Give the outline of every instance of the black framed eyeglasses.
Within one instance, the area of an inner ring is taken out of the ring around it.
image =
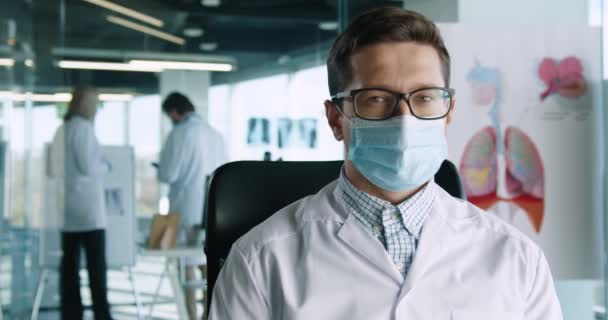
[[[370,120],[384,120],[392,117],[396,113],[401,99],[405,100],[412,115],[417,118],[425,120],[434,120],[446,117],[450,111],[455,90],[450,88],[434,87],[427,87],[414,90],[408,93],[399,93],[381,88],[365,88],[341,92],[331,97],[332,100],[340,109],[339,102],[346,98],[352,98],[356,116],[363,119]]]

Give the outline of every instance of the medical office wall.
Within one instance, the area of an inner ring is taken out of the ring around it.
[[[559,279],[600,278],[601,271],[602,178],[600,174],[603,149],[600,142],[602,121],[601,98],[601,33],[599,28],[546,26],[494,27],[460,24],[456,25],[446,24],[441,27],[452,57],[452,85],[456,90],[457,103],[453,121],[448,132],[451,160],[458,165],[469,201],[512,224],[541,245],[550,263],[554,276]]]

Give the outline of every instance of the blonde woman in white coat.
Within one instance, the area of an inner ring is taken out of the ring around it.
[[[61,319],[83,319],[83,307],[81,302],[79,273],[81,247],[85,250],[95,320],[104,320],[111,319],[109,304],[107,298],[107,271],[105,251],[105,239],[106,217],[103,193],[103,175],[111,170],[109,163],[103,159],[101,148],[95,135],[94,122],[98,103],[96,90],[89,87],[80,87],[75,90],[62,126],[56,132],[51,149],[51,162],[64,162],[53,164],[61,169],[64,183],[62,241],[62,254],[60,273]]]

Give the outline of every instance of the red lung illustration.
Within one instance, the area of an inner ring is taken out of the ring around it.
[[[558,62],[551,58],[544,58],[539,65],[538,74],[540,78],[547,86],[546,90],[540,95],[542,101],[543,100],[553,93],[557,93],[565,97],[572,98],[576,98],[583,95],[586,91],[586,86],[583,74],[583,67],[581,62],[578,58],[570,56]]]
[[[540,155],[536,146],[530,138],[521,129],[514,127],[508,127],[505,131],[504,142],[504,154],[498,151],[498,143],[496,133],[493,127],[486,127],[474,134],[465,147],[460,166],[460,172],[463,178],[464,185],[469,201],[483,209],[488,209],[500,201],[512,202],[525,211],[536,232],[540,232],[543,220],[544,206],[544,169]]]
[[[505,155],[507,171],[506,180],[507,189],[513,201],[527,213],[530,221],[538,233],[542,225],[544,214],[544,196],[545,192],[544,183],[544,167],[538,150],[533,142],[528,135],[518,128],[514,127],[508,127],[505,132]]]
[[[496,133],[493,127],[488,126],[477,132],[469,141],[466,146],[460,165],[460,172],[463,176],[464,186],[466,193],[469,197],[480,197],[489,195],[495,193],[497,184],[497,165],[496,156],[497,152],[496,139]]]

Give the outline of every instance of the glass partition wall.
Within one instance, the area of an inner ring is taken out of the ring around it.
[[[158,79],[152,74],[60,71],[50,49],[57,46],[99,49],[100,43],[117,50],[163,51],[181,53],[235,55],[240,67],[233,73],[211,73],[207,98],[209,123],[224,135],[230,160],[332,160],[344,158],[341,144],[335,141],[326,123],[322,101],[328,97],[325,57],[336,34],[356,15],[379,5],[399,6],[422,12],[439,24],[452,58],[451,87],[456,89],[456,108],[448,130],[449,158],[459,169],[469,201],[517,227],[543,249],[552,269],[565,319],[605,319],[607,217],[605,136],[608,117],[604,109],[605,6],[602,0],[525,1],[447,0],[360,1],[337,0],[324,2],[327,7],[305,13],[293,3],[264,11],[250,3],[237,10],[223,4],[216,8],[190,7],[189,1],[174,1],[175,7],[141,7],[150,14],[191,12],[187,19],[164,19],[183,23],[166,27],[182,37],[186,29],[201,25],[205,31],[203,38],[189,38],[185,47],[173,47],[150,37],[110,28],[104,31],[86,27],[94,18],[103,22],[106,14],[83,2],[57,1],[56,5],[38,2],[39,9],[26,10],[20,6],[0,5],[8,15],[0,14],[0,305],[6,320],[30,317],[38,274],[38,228],[44,213],[44,148],[61,122],[65,102],[36,102],[28,92],[63,93],[79,81],[107,88],[115,82],[134,96],[130,101],[104,102],[96,121],[96,133],[103,144],[134,146],[136,161],[136,192],[140,242],[145,242],[150,217],[157,212],[160,192],[152,162],[156,161],[163,142],[161,131],[167,124],[161,111]],[[110,300],[117,315],[135,320],[137,312],[122,269],[110,272]],[[149,305],[162,269],[162,260],[138,259],[135,275],[144,305]],[[42,301],[43,316],[53,319],[58,315],[57,274],[50,276]],[[53,25],[62,35],[49,42],[39,26],[32,31],[32,13],[44,24],[45,14],[61,12],[61,6],[66,6]],[[163,300],[153,313],[154,318],[176,319],[176,311],[167,282],[160,287]],[[112,34],[127,34],[134,38],[113,38]],[[88,305],[88,290],[83,290]],[[241,38],[246,31],[250,39]],[[93,30],[83,35],[80,30]]]

